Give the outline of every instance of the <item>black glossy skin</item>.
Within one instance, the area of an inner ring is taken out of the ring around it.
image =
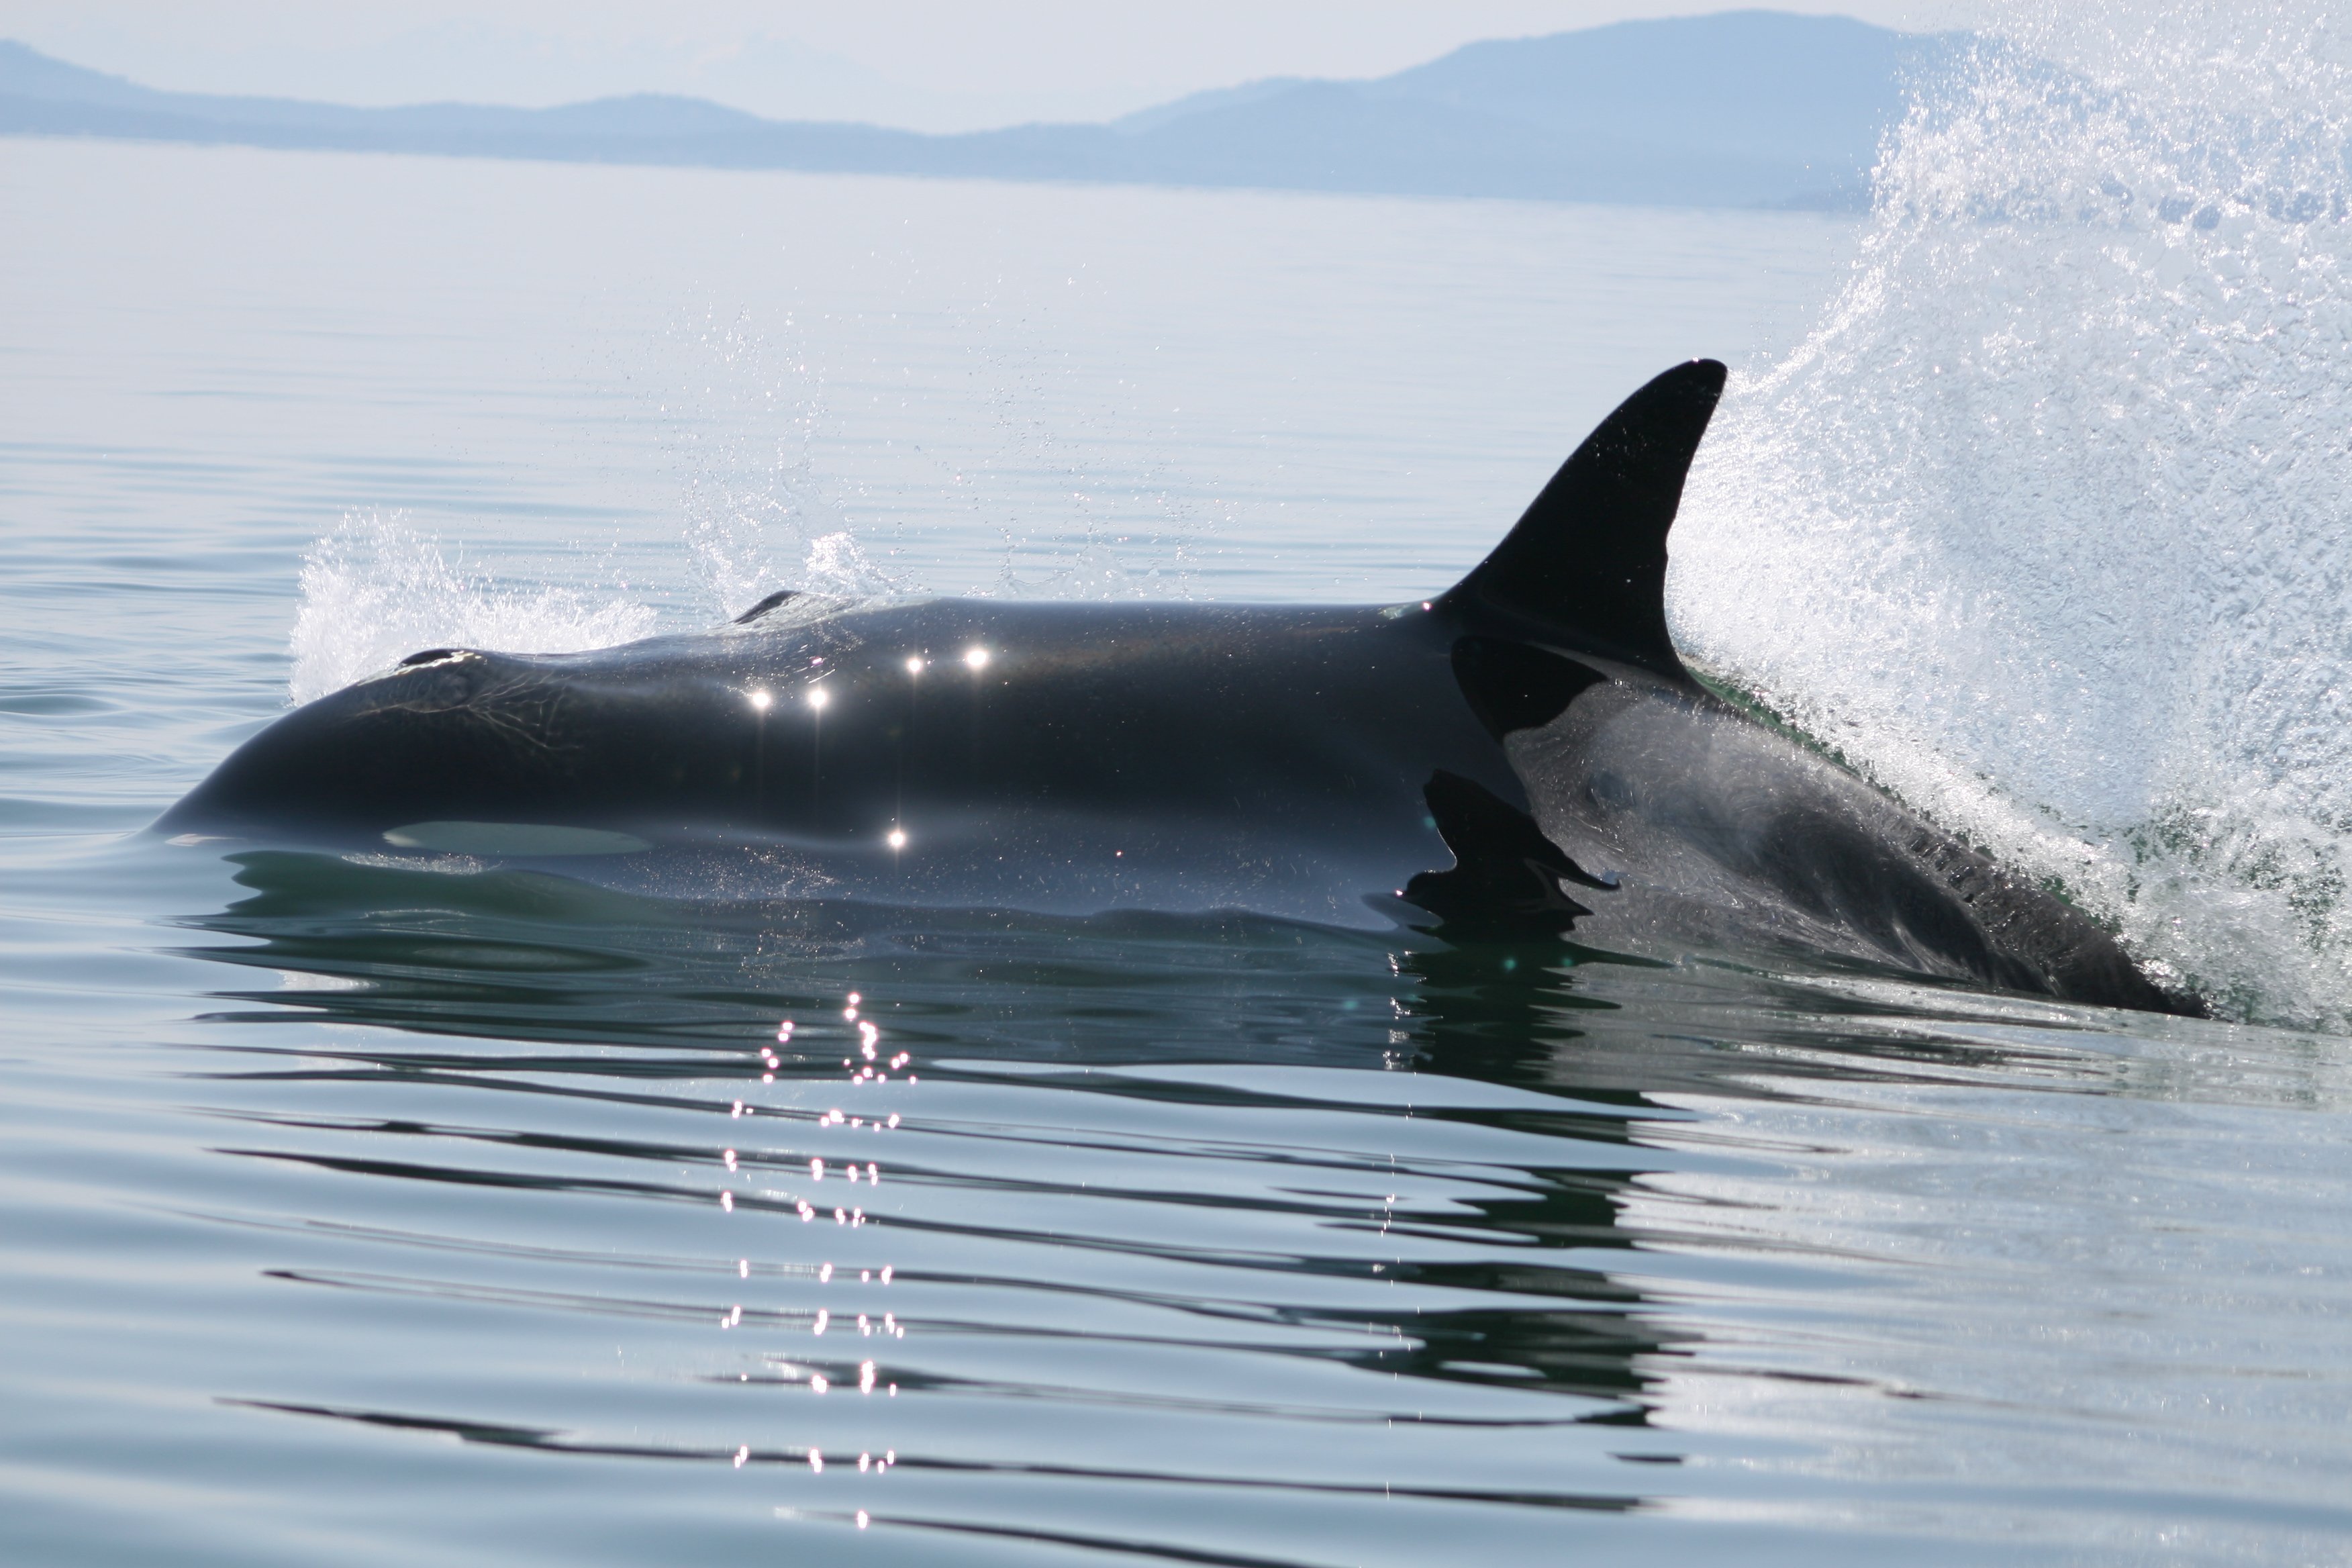
[[[940,600],[555,657],[454,654],[356,684],[286,717],[234,753],[160,827],[381,847],[385,830],[447,819],[616,828],[664,845],[751,842],[778,848],[806,885],[936,902],[1011,901],[1047,909],[1240,907],[1361,925],[1374,919],[1362,901],[1448,862],[1420,792],[1436,768],[1460,772],[1524,806],[1525,792],[1454,684],[1447,617],[1425,610],[1148,605],[1116,606]]]

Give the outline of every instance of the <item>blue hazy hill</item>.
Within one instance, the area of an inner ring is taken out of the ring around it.
[[[0,134],[92,136],[281,147],[680,165],[1706,205],[1845,206],[1861,205],[1880,137],[1904,110],[1906,76],[1948,59],[1966,37],[1901,34],[1846,18],[1750,11],[1690,18],[1622,23],[1547,37],[1477,43],[1390,77],[1360,82],[1281,79],[1200,93],[1102,125],[1035,124],[951,136],[835,122],[773,121],[694,99],[646,94],[541,110],[446,103],[383,109],[155,90],[0,40]]]

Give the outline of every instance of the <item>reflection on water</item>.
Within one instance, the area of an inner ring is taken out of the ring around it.
[[[1843,973],[1769,976],[1723,962],[1664,964],[1575,950],[1418,946],[1248,918],[944,916],[843,904],[670,903],[526,874],[266,852],[235,858],[244,897],[185,924],[186,952],[224,965],[194,1092],[211,1123],[209,1170],[181,1212],[248,1233],[279,1310],[372,1357],[364,1368],[299,1356],[208,1385],[220,1408],[576,1465],[604,1509],[642,1508],[685,1473],[713,1478],[684,1540],[727,1522],[869,1530],[925,1561],[995,1542],[1202,1563],[1539,1561],[1568,1517],[1595,1547],[1612,1516],[1704,1552],[1719,1529],[1771,1530],[1860,1504],[1949,1527],[1984,1501],[1948,1476],[1948,1497],[1825,1479],[1906,1400],[1970,1397],[1933,1384],[1934,1358],[1872,1366],[1985,1301],[1986,1284],[1915,1237],[1896,1247],[1850,1213],[1842,1237],[1772,1234],[1788,1183],[1855,1155],[1824,1131],[1838,1104],[1943,1093],[2092,1106],[2165,1094],[2181,1067],[2113,1051],[2102,1015]],[[1952,1301],[1940,1309],[1904,1277],[1926,1268]],[[1860,1305],[1905,1293],[1909,1321]],[[1836,1412],[1818,1432],[1780,1410]],[[2084,1180],[2043,1157],[2039,1178]]]
[[[603,1226],[635,1245],[572,1251],[510,1236],[331,1226],[382,1257],[373,1268],[274,1270],[287,1283],[731,1335],[732,1370],[682,1349],[671,1372],[706,1391],[659,1441],[554,1425],[530,1406],[451,1412],[278,1399],[257,1406],[563,1454],[761,1467],[856,1481],[794,1506],[866,1510],[867,1521],[1075,1542],[1014,1500],[1034,1487],[1186,1488],[1289,1498],[1304,1530],[1339,1494],[1438,1507],[1632,1509],[1646,1473],[1617,1459],[1646,1419],[1653,1363],[1678,1342],[1603,1265],[1633,1242],[1617,1223],[1619,1194],[1646,1165],[1627,1121],[1654,1108],[1619,1089],[1582,1100],[1544,1068],[1598,1002],[1535,954],[1400,953],[1359,937],[1255,921],[920,919],[846,905],[665,906],[525,874],[452,875],[267,852],[238,858],[250,897],[194,925],[246,940],[199,950],[275,982],[224,990],[221,1022],[374,1025],[340,1049],[249,1034],[218,1079],[334,1084],[338,1115],[238,1112],[234,1153],[399,1183],[502,1189],[627,1205]],[[916,1479],[985,1476],[1024,1484],[948,1511]],[[375,1087],[439,1089],[437,1113],[352,1114]],[[669,1209],[731,1224],[726,1247],[679,1254]],[[1211,1517],[1160,1545],[1254,1561]],[[469,1260],[463,1278],[424,1259]]]

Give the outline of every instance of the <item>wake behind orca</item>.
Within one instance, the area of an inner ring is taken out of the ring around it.
[[[1706,689],[1677,657],[1663,613],[1667,538],[1690,462],[1722,392],[1724,366],[1694,360],[1639,389],[1580,446],[1492,554],[1455,587],[1433,600],[1374,607],[1041,604],[950,599],[858,608],[780,593],[721,630],[565,656],[435,648],[287,715],[240,747],[156,825],[163,833],[571,865],[604,855],[652,879],[703,858],[775,894],[1059,912],[1240,909],[1331,924],[1425,927],[1454,942],[1574,939],[1580,944],[1795,951],[2069,1000],[2160,1011],[2197,1010],[2153,985],[2099,926]]]

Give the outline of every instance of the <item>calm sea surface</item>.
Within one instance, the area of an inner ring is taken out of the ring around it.
[[[2341,1037],[2124,1016],[1695,953],[1675,965],[1502,960],[1252,919],[942,917],[829,904],[659,901],[484,867],[166,847],[139,830],[286,702],[441,637],[553,647],[712,622],[772,585],[1367,602],[1427,594],[1471,566],[1592,421],[1649,374],[1695,353],[1755,364],[1813,326],[1855,243],[1843,220],[264,154],[0,140],[0,1558],[11,1563],[1195,1563],[1244,1564],[2352,1562],[2352,1050]],[[908,1064],[884,1083],[850,1082],[863,1023]]]

